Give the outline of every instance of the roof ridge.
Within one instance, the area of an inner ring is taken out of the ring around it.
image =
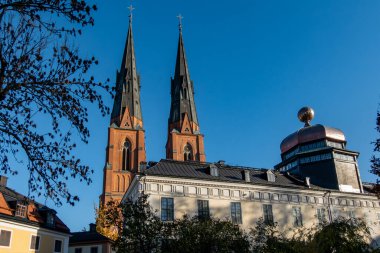
[[[211,164],[211,162],[206,162],[196,161],[190,160],[186,161],[182,161],[171,159],[162,159],[157,163],[164,162],[178,163],[187,164]]]
[[[13,189],[8,187],[9,186],[2,186],[2,188],[11,192],[19,196],[12,196],[1,190],[1,187],[0,188],[0,192],[4,195],[14,198],[16,198],[18,201],[18,197],[22,197],[23,198],[27,201],[28,201],[28,204],[33,203],[35,204],[37,208],[46,207],[46,208],[51,210],[56,211],[56,210],[51,208],[46,205],[36,201],[36,200],[33,199]]]

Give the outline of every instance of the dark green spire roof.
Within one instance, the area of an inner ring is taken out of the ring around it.
[[[127,107],[129,110],[130,116],[142,120],[142,116],[140,98],[140,79],[137,73],[136,68],[135,54],[133,38],[132,27],[132,23],[130,18],[128,33],[123,56],[122,63],[120,69],[117,73],[116,84],[116,92],[111,118],[111,123],[115,123],[120,127],[120,122]]]
[[[187,113],[190,121],[194,122],[198,125],[197,115],[195,106],[194,97],[194,92],[193,83],[190,78],[190,75],[186,58],[184,45],[181,26],[180,31],[178,45],[177,56],[174,76],[171,81],[171,107],[169,119],[169,123],[173,123],[178,122],[183,120],[184,113]]]

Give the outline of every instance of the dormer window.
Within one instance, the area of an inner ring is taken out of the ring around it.
[[[271,171],[269,170],[265,173],[267,174],[267,178],[268,182],[275,182],[276,180],[275,174]]]
[[[53,227],[54,225],[54,220],[55,222],[54,215],[52,212],[47,212],[46,217],[46,222],[48,226]]]
[[[17,204],[15,215],[15,216],[22,217],[26,217],[27,206],[26,208],[26,206],[21,204]]]

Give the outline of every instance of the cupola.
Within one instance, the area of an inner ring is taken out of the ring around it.
[[[319,124],[313,125],[309,124],[314,117],[314,110],[309,107],[304,107],[299,110],[298,115],[299,120],[304,123],[304,127],[293,133],[288,136],[282,141],[280,146],[282,155],[283,154],[295,147],[301,145],[305,143],[312,142],[325,139],[344,144],[346,143],[345,135],[341,130]]]

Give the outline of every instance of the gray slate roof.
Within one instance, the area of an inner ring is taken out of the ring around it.
[[[77,244],[90,243],[95,243],[112,242],[112,240],[106,237],[95,231],[86,231],[82,232],[74,232],[72,233],[72,237],[70,237],[69,242],[70,246]]]
[[[216,177],[209,174],[209,167],[212,163],[189,161],[179,161],[162,159],[160,162],[154,164],[149,168],[144,171],[144,174],[153,176],[172,177],[189,178],[199,180],[210,180],[228,182],[250,184],[265,185],[298,188],[308,189],[303,180],[298,179],[293,176],[275,171],[273,171],[276,177],[275,182],[269,182],[267,179],[267,173],[268,169],[262,169],[247,167],[233,166],[217,163],[213,164],[219,168],[219,176]],[[246,182],[243,178],[244,170],[250,170],[250,182]],[[311,185],[311,188],[316,189],[323,189],[315,185]]]

